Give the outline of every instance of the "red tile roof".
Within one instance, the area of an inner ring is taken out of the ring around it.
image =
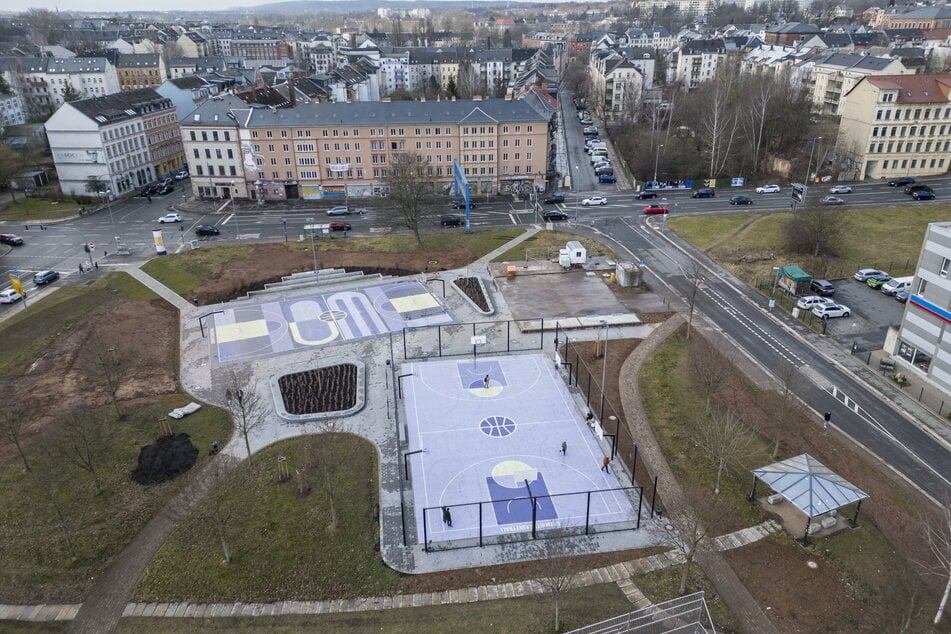
[[[898,90],[897,103],[945,103],[949,101],[949,93],[951,93],[951,74],[933,74],[931,75],[895,75],[873,76],[866,77],[865,80],[882,90]]]

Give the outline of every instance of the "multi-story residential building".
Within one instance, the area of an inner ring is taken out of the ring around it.
[[[34,120],[44,120],[65,102],[66,98],[89,98],[111,94],[119,91],[119,83],[115,68],[105,57],[76,57],[59,59],[6,57],[0,60],[4,77],[13,92],[19,95],[27,117]]]
[[[184,165],[179,139],[170,139],[169,134],[178,123],[172,102],[150,89],[142,89],[71,102],[62,105],[44,124],[63,193],[70,195],[88,195],[97,189],[107,190],[116,195],[122,195],[154,180],[163,173],[156,171],[156,166]],[[161,157],[153,164],[153,151]],[[102,184],[94,187],[89,185],[91,180]],[[179,156],[174,157],[176,146]]]
[[[665,51],[669,50],[673,45],[674,38],[667,29],[661,26],[643,29],[637,28],[631,28],[624,32],[626,46],[638,48],[647,48]]]
[[[852,54],[832,53],[813,61],[811,73],[813,89],[812,98],[814,111],[830,115],[839,115],[839,103],[842,95],[850,91],[855,84],[864,77],[876,75],[889,75],[914,74],[914,69],[906,69],[900,59]]]
[[[684,42],[679,51],[674,51],[672,63],[669,69],[673,74],[670,81],[681,83],[688,89],[694,89],[702,83],[711,80],[715,76],[719,62],[726,57],[726,48],[723,39],[703,40],[698,39]]]
[[[710,12],[713,4],[713,0],[643,0],[637,4],[642,15],[651,16],[655,15],[659,18],[662,12],[669,7],[674,7],[683,15],[692,15],[697,16],[704,15]]]
[[[606,118],[625,117],[632,117],[640,102],[645,82],[641,71],[625,57],[613,51],[599,51],[592,51],[589,65],[592,89],[592,94],[599,105],[598,110]],[[593,102],[589,102],[589,107],[594,107]]]
[[[0,93],[0,129],[15,125],[20,125],[26,123],[26,118],[22,108],[20,97],[14,94],[4,94]]]
[[[772,25],[765,30],[764,37],[764,42],[769,45],[794,46],[823,32],[817,27],[811,24],[794,22],[788,22],[782,24]]]
[[[269,66],[282,67],[294,63],[294,46],[283,39],[276,38],[258,37],[252,38],[235,36],[231,41],[231,55],[243,57],[248,68],[259,68],[263,66]]]
[[[125,91],[153,87],[162,83],[166,77],[166,70],[164,61],[160,54],[119,54],[115,66],[121,91]]]
[[[882,29],[911,29],[916,28],[924,30],[944,29],[951,28],[951,6],[945,5],[937,5],[935,6],[917,7],[910,11],[901,13],[897,12],[886,14],[882,21]]]
[[[951,267],[951,223],[939,222],[928,225],[923,246],[901,324],[896,338],[889,338],[885,345],[886,350],[906,365],[909,372],[918,372],[947,392],[951,393],[951,292],[949,274]]]
[[[312,199],[339,196],[385,195],[388,190],[388,168],[395,154],[413,154],[425,161],[433,181],[447,188],[452,181],[454,159],[465,170],[474,194],[509,193],[543,185],[546,179],[549,119],[522,101],[490,100],[467,100],[431,102],[310,103],[282,109],[251,108],[236,98],[227,94],[205,102],[182,122],[182,135],[194,187],[201,196],[278,199],[297,197]]]
[[[195,32],[186,32],[179,36],[175,43],[183,57],[209,57],[212,53],[211,46],[206,38]]]
[[[943,174],[948,171],[951,145],[951,74],[907,75],[873,76],[863,78],[842,98],[840,106],[841,117],[836,147],[838,157],[846,159],[853,166],[858,178],[889,178],[898,176]]]

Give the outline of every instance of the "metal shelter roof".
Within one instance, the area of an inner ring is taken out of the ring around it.
[[[754,476],[768,485],[809,517],[813,518],[833,510],[867,498],[868,494],[862,491],[807,454],[802,454],[752,471]]]

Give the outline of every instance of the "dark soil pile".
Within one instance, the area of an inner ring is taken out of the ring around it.
[[[184,432],[171,436],[160,437],[155,443],[142,447],[138,460],[138,465],[131,476],[134,481],[143,485],[156,484],[170,480],[187,471],[195,464],[198,454],[198,449],[191,443],[190,436]]]
[[[308,414],[348,410],[356,404],[357,368],[354,364],[342,364],[283,376],[278,381],[286,411],[291,414]]]
[[[489,308],[488,302],[478,278],[470,277],[461,277],[454,280],[454,284],[461,290],[483,311],[488,312]]]

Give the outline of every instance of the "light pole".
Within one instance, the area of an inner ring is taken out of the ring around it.
[[[238,216],[235,205],[234,198],[235,189],[234,186],[234,181],[230,181],[229,195],[231,202],[232,212],[235,222],[236,235],[235,239],[238,240],[240,239],[239,228]]]
[[[315,276],[317,273],[317,260],[315,244],[314,239],[314,231],[313,218],[307,218],[308,225],[307,225],[310,230],[310,236],[312,245],[313,261],[314,270]]]
[[[807,168],[805,177],[804,182],[805,187],[803,193],[803,204],[805,204],[807,198],[809,186],[809,175],[810,173],[812,160],[817,141],[821,140],[823,137],[819,136],[814,138],[810,152],[809,158],[807,164]]]
[[[664,147],[664,144],[658,144],[655,154],[655,159],[654,172],[653,179],[654,187],[656,190],[656,185],[658,177],[658,169],[659,155],[660,149]]]
[[[600,320],[600,324],[604,327],[604,334],[602,354],[603,361],[601,383],[601,392],[599,414],[599,419],[603,420],[604,405],[606,386],[607,349],[608,341],[608,324],[606,320]]]
[[[106,189],[97,191],[100,195],[105,198],[115,241],[117,251],[120,240],[120,236],[118,234],[111,208],[111,190],[108,186]],[[95,177],[98,183],[102,177],[108,178],[108,175],[102,175]]]

